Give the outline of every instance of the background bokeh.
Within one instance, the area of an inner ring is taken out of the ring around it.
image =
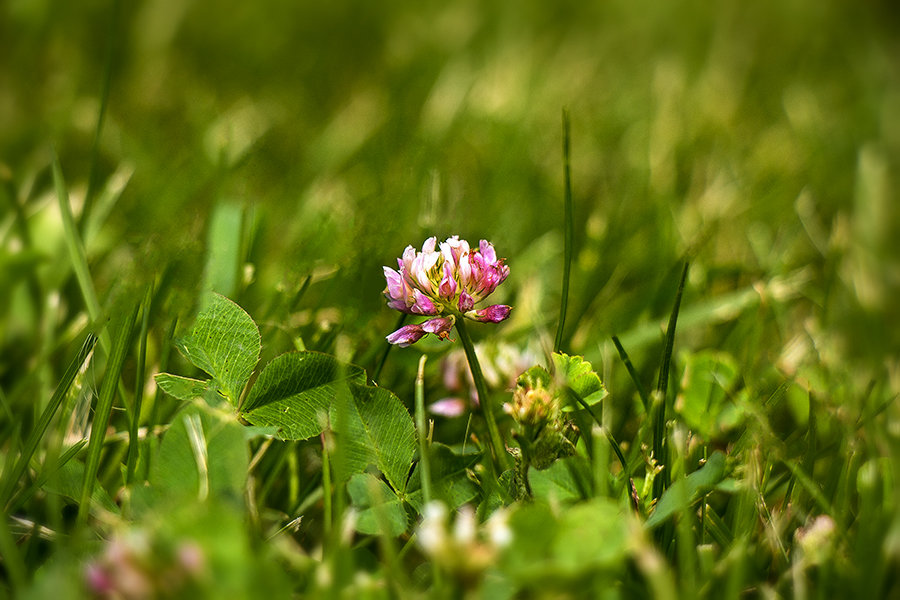
[[[94,282],[105,309],[156,280],[162,321],[188,317],[203,286],[231,295],[268,328],[267,354],[288,350],[293,335],[329,351],[337,342],[370,370],[396,317],[383,307],[381,266],[430,235],[491,239],[513,270],[502,299],[516,305],[515,317],[501,330],[512,340],[552,336],[558,308],[562,257],[562,108],[570,110],[572,183],[576,205],[575,261],[566,347],[603,364],[615,387],[609,336],[619,334],[640,365],[656,365],[660,325],[670,309],[681,261],[692,261],[681,334],[691,347],[722,346],[736,354],[744,372],[759,374],[772,365],[792,377],[807,363],[856,364],[858,377],[897,382],[899,339],[896,300],[900,279],[896,177],[900,151],[900,17],[891,2],[573,2],[266,2],[150,0],[140,2],[8,0],[0,9],[0,162],[5,194],[2,211],[4,326],[0,378],[7,387],[37,353],[36,331],[69,328],[84,310],[70,271],[49,170],[51,146],[59,153],[77,217],[94,176],[90,212],[104,215],[85,239]],[[30,286],[57,292],[49,326]],[[105,83],[109,91],[101,135],[93,141]],[[27,223],[33,255],[22,257],[21,218]],[[408,370],[387,364],[385,377],[408,377]],[[310,284],[297,304],[291,300],[309,275]]]

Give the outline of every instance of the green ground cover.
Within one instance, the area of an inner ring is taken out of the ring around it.
[[[0,532],[0,598],[310,597],[563,598],[880,598],[900,595],[900,308],[900,181],[900,12],[890,3],[742,2],[230,2],[10,0],[0,5]],[[388,345],[385,335],[420,321],[385,306],[383,265],[393,267],[407,246],[453,237],[490,241],[510,272],[487,302],[514,307],[502,323],[466,323],[460,314],[447,341],[428,336],[407,348]],[[466,374],[475,354],[481,375]]]

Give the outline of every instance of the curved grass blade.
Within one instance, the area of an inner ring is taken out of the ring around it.
[[[8,512],[12,513],[16,511],[28,501],[52,476],[58,472],[83,449],[87,442],[87,440],[82,439],[71,446],[60,456],[54,460],[45,462],[44,468],[29,488],[18,494],[8,508]]]
[[[628,355],[617,336],[612,336],[612,340],[619,354],[620,358],[623,362],[629,375],[634,383],[646,413],[650,413],[650,401],[648,393],[641,382],[635,369]]]
[[[99,107],[90,154],[90,163],[87,189],[80,221],[80,231],[86,234],[93,202],[99,182],[98,156],[101,136],[109,99],[114,59],[116,55],[117,36],[120,29],[121,0],[114,0],[108,29],[108,36]]]
[[[134,477],[139,450],[138,430],[139,428],[143,396],[147,340],[149,325],[149,316],[153,294],[153,286],[149,286],[144,300],[141,306],[141,328],[139,338],[140,342],[136,370],[134,400],[129,433],[129,443],[127,459],[126,483],[130,484]]]
[[[77,518],[77,522],[81,525],[85,524],[88,516],[100,461],[103,444],[117,386],[124,363],[132,333],[137,316],[138,306],[136,305],[122,323],[114,342],[107,369],[102,382],[99,397],[95,411],[88,448],[88,455],[85,467],[84,480]]]
[[[2,561],[14,591],[24,589],[27,583],[28,571],[22,553],[16,543],[9,528],[7,515],[3,515],[3,517],[0,521],[0,556],[2,556]],[[17,595],[13,593],[13,598]]]
[[[688,263],[685,263],[677,290],[673,309],[668,322],[659,377],[652,407],[654,432],[653,439],[653,453],[658,465],[664,468],[658,477],[654,479],[653,490],[654,499],[660,498],[663,492],[670,484],[670,469],[666,468],[668,462],[665,426],[666,420],[666,397],[671,359],[673,353],[675,333],[679,311],[688,269]]]
[[[90,274],[85,248],[72,214],[69,199],[68,192],[57,153],[53,149],[52,154],[52,169],[54,184],[64,228],[66,242],[76,277],[91,320],[96,322],[100,317],[100,307]],[[109,348],[105,340],[102,346]]]
[[[389,343],[385,342],[385,348],[377,366],[372,376],[373,381],[377,382],[380,376],[381,372],[394,345]],[[396,330],[402,327],[407,317],[406,313],[401,313],[394,328]]]
[[[604,426],[601,420],[590,405],[577,394],[573,394],[574,399],[581,404],[588,412],[603,432],[609,442],[621,465],[624,474],[628,476],[629,472],[627,462],[619,445],[612,433]]]
[[[26,441],[21,455],[13,468],[12,472],[4,475],[4,483],[0,499],[0,506],[6,506],[14,492],[16,486],[35,452],[40,441],[43,437],[53,417],[65,398],[72,383],[93,349],[97,341],[97,337],[92,334],[88,334],[79,352],[68,367],[50,401],[41,415],[38,422]]]

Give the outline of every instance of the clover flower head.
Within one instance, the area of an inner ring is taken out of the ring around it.
[[[475,310],[475,305],[484,300],[509,276],[509,269],[503,257],[498,259],[492,243],[481,239],[477,249],[472,249],[467,241],[454,235],[438,245],[436,236],[428,238],[419,252],[412,246],[407,246],[398,262],[398,269],[383,267],[387,284],[384,293],[389,307],[407,314],[434,317],[422,323],[406,325],[386,337],[390,343],[406,347],[430,333],[446,340],[457,318],[465,317],[475,321],[496,323],[507,319],[512,307],[505,305],[493,305]]]

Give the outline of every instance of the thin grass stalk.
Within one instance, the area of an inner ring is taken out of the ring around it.
[[[5,196],[14,213],[13,224],[24,248],[29,249],[33,248],[33,243],[27,215],[23,207],[18,201],[16,187],[10,179],[0,184],[1,196]],[[39,323],[43,322],[45,317],[45,297],[37,269],[28,269],[26,276],[26,283],[32,309],[36,311],[34,320]],[[2,239],[0,243],[5,246],[6,239]]]
[[[652,405],[653,419],[653,455],[657,463],[663,469],[654,480],[653,487],[653,499],[660,498],[664,490],[668,488],[671,480],[671,470],[668,464],[668,451],[666,431],[666,398],[671,360],[674,348],[674,340],[681,300],[688,270],[688,263],[685,262],[672,311],[667,325],[665,341],[657,386]]]
[[[163,337],[159,355],[159,360],[158,371],[163,373],[167,371],[175,336],[175,331],[178,324],[178,318],[172,320],[171,324]],[[152,432],[160,421],[161,416],[160,407],[161,401],[166,397],[160,395],[157,390],[153,397],[153,404],[151,408],[149,419],[146,425],[148,431]],[[148,451],[152,437],[148,435],[147,439]],[[149,459],[145,465],[145,472],[149,467]],[[147,457],[153,456],[148,452]]]
[[[81,496],[76,523],[83,525],[87,522],[94,488],[97,478],[103,445],[116,391],[137,316],[138,306],[135,306],[123,322],[115,339],[106,372],[103,379],[92,425]]]
[[[573,249],[574,224],[570,169],[570,124],[568,111],[564,109],[562,113],[563,133],[564,192],[564,259],[562,289],[559,320],[554,345],[554,351],[559,352],[562,346],[567,309]]]
[[[499,466],[501,471],[506,469],[509,463],[508,456],[505,450],[505,445],[498,428],[488,392],[487,387],[473,343],[468,333],[464,317],[456,318],[455,325],[461,342],[463,346],[477,392],[480,407],[487,425],[491,452],[493,456],[493,464]]]
[[[153,293],[153,287],[149,286],[140,310],[142,314],[138,355],[136,369],[134,398],[131,423],[129,433],[129,445],[127,458],[126,483],[130,484],[133,480],[140,448],[138,436],[143,396],[147,340],[149,324],[149,317]]]
[[[16,543],[9,528],[7,515],[3,514],[0,518],[0,555],[9,580],[12,585],[13,597],[17,596],[16,592],[21,590],[27,585],[28,572],[22,552]]]
[[[393,347],[393,344],[387,343],[378,364],[372,375],[372,380],[377,382],[389,355]],[[401,313],[394,328],[394,331],[402,327],[407,317],[406,313]]]
[[[68,193],[58,156],[54,150],[52,154],[52,169],[54,184],[63,224],[66,242],[74,270],[90,319],[95,322],[100,319],[101,310],[93,284],[90,273],[85,249],[71,210]],[[108,335],[103,335],[102,345],[108,349]]]
[[[424,354],[419,361],[415,385],[415,407],[416,427],[418,431],[418,438],[420,459],[419,466],[423,499],[426,504],[431,501],[431,473],[429,452],[427,436],[427,426],[424,403],[424,369],[427,358]]]
[[[100,102],[90,154],[88,184],[79,225],[82,235],[87,231],[90,213],[93,207],[93,203],[99,183],[99,174],[98,161],[100,141],[108,105],[114,60],[116,53],[116,44],[119,27],[119,20],[121,0],[113,0],[108,32],[107,44],[100,98]]]
[[[46,461],[43,469],[38,475],[33,483],[25,490],[16,496],[10,504],[7,512],[11,514],[18,510],[27,503],[36,492],[41,489],[46,482],[80,452],[87,443],[87,440],[80,440],[65,451],[62,455]]]
[[[629,472],[627,462],[619,445],[612,433],[604,426],[600,417],[594,412],[592,407],[588,404],[580,397],[573,394],[576,400],[587,410],[607,439],[618,459],[623,469],[623,474],[627,477]]]
[[[639,377],[627,353],[621,343],[618,337],[614,335],[612,340],[623,363],[636,388],[646,413],[649,414],[650,410],[650,402],[649,395],[641,382]]]
[[[289,476],[288,481],[288,505],[292,506],[297,504],[299,500],[300,481],[299,470],[299,466],[295,444],[289,444],[286,453],[287,467]]]
[[[682,508],[675,520],[675,546],[677,554],[677,561],[682,598],[697,598],[697,543],[694,535],[693,524],[696,514],[691,502],[688,501],[686,486],[681,486],[681,490],[685,495],[682,499]],[[685,466],[685,459],[687,451],[687,441],[680,449],[677,445],[673,462],[678,461],[679,478],[683,480],[687,477]]]
[[[591,439],[593,447],[593,461],[594,497],[610,497],[610,489],[608,476],[609,470],[609,444],[601,440],[601,431],[606,438],[603,426],[599,425],[592,426]],[[628,473],[623,473],[626,477]]]
[[[1,387],[0,390],[0,408],[5,416],[8,420],[11,424],[15,419],[6,396]]]
[[[333,493],[333,489],[331,477],[331,465],[328,434],[324,431],[321,435],[322,449],[322,476],[323,498],[323,514],[325,539],[330,541],[333,522],[333,508],[332,503]]]
[[[12,471],[8,474],[4,474],[4,484],[3,489],[0,493],[0,505],[5,507],[14,493],[15,487],[23,475],[50,423],[65,398],[72,383],[95,346],[97,338],[94,334],[88,334],[79,352],[70,364],[59,383],[50,401],[39,418],[38,422],[26,441],[21,454]]]

